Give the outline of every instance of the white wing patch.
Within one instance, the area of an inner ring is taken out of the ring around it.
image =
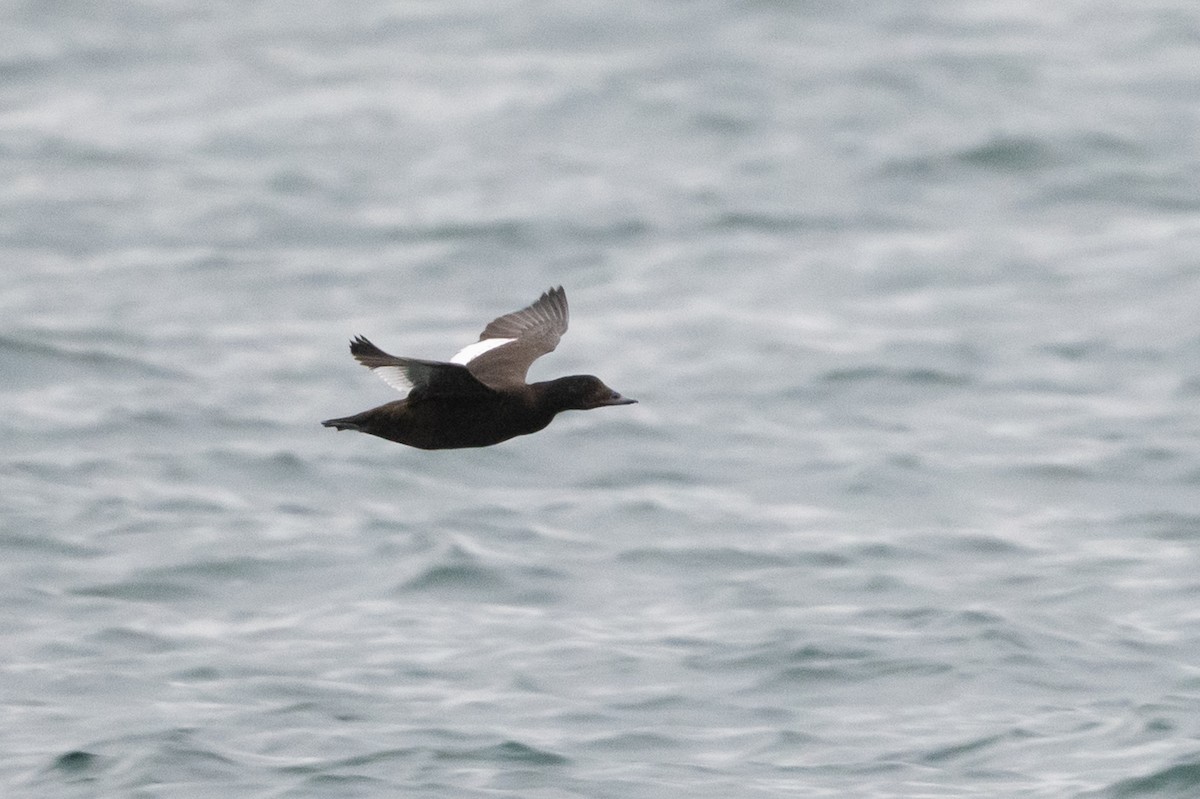
[[[486,352],[515,340],[515,338],[491,338],[478,341],[463,348],[450,359],[450,363],[460,364],[465,365],[475,358]]]
[[[406,372],[403,368],[396,366],[381,366],[372,368],[372,372],[390,386],[403,393],[407,393],[413,388],[414,384],[408,377]]]

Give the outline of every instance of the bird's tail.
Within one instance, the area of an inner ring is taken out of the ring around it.
[[[348,430],[361,431],[362,429],[355,417],[344,417],[346,418],[333,419],[322,421],[321,424],[326,427],[331,427],[337,430]]]

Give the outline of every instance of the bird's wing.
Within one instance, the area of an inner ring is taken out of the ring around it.
[[[451,359],[451,363],[464,365],[479,381],[492,388],[499,389],[507,386],[524,385],[529,367],[537,358],[554,350],[568,326],[569,312],[565,292],[560,285],[543,293],[539,299],[525,308],[499,317],[488,324],[478,341],[462,349]]]
[[[351,342],[350,351],[358,362],[369,368],[387,384],[404,393],[412,392],[409,396],[410,400],[431,397],[476,396],[492,393],[491,389],[482,383],[464,366],[457,364],[393,356],[383,351],[363,336],[358,336]]]

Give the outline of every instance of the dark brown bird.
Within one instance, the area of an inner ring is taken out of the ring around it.
[[[537,301],[521,310],[498,317],[485,327],[478,341],[459,351],[448,363],[389,355],[360,335],[349,344],[352,355],[391,386],[407,393],[406,399],[394,401],[349,417],[327,420],[321,424],[341,430],[355,430],[421,449],[442,449],[489,446],[520,435],[534,433],[546,427],[560,411],[632,404],[637,400],[624,397],[591,375],[574,375],[531,384],[526,383],[527,370],[535,359],[554,350],[568,326],[568,303],[562,286],[545,291]]]

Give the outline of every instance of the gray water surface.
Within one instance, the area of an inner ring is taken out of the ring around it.
[[[732,797],[1193,797],[1200,794],[1200,18],[1192,3],[861,2],[337,3],[11,3],[0,9],[0,259],[0,782],[5,796],[591,798]],[[427,453],[317,424],[397,397],[347,355],[347,339],[361,333],[396,354],[443,359],[474,339],[487,321],[563,283],[572,302],[571,331],[530,377],[593,372],[640,405],[563,415],[544,432],[486,449]]]

